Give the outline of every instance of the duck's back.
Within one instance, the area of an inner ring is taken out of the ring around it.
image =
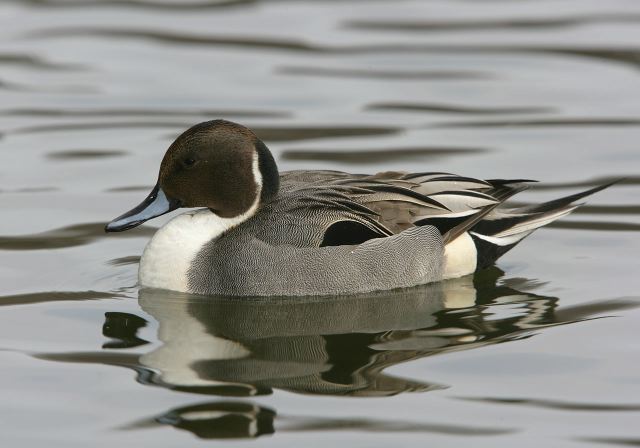
[[[517,209],[498,208],[507,198],[527,187],[523,180],[479,180],[442,173],[407,173],[389,172],[372,175],[356,175],[331,171],[292,171],[282,173],[279,192],[251,218],[206,244],[195,257],[188,273],[189,290],[196,293],[234,295],[299,295],[350,294],[412,286],[468,274],[493,262],[537,228],[567,214],[576,207],[570,203],[603,187],[533,207]]]

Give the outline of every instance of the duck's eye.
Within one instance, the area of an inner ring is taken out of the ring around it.
[[[183,164],[185,168],[189,168],[194,166],[196,164],[196,160],[193,158],[187,158],[183,160]]]

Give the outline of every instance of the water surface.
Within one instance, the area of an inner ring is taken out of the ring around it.
[[[220,444],[234,439],[237,446],[488,446],[640,446],[639,292],[640,170],[640,5],[630,0],[424,1],[67,0],[11,0],[0,4],[0,285],[0,443],[8,447],[165,446]],[[544,182],[515,199],[520,204],[546,200],[614,179],[625,178],[567,218],[535,233],[491,269],[475,276],[407,290],[345,298],[228,300],[140,289],[136,285],[137,263],[146,241],[168,216],[124,234],[104,235],[103,224],[139,202],[155,182],[159,161],[170,142],[190,124],[223,117],[251,126],[272,150],[282,169],[325,168],[364,172],[384,170],[435,170],[489,178],[535,178]]]

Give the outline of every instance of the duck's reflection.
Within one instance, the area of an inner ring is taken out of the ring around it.
[[[276,388],[300,393],[365,396],[384,396],[413,391],[426,391],[443,386],[387,375],[383,371],[392,365],[433,354],[493,343],[521,336],[524,330],[559,323],[552,315],[557,299],[521,293],[508,287],[496,287],[495,282],[500,272],[495,270],[474,279],[470,277],[404,290],[355,297],[327,298],[276,298],[255,300],[201,298],[157,290],[141,290],[139,301],[141,307],[158,321],[161,346],[141,356],[139,364],[159,373],[155,382],[179,389],[229,395],[231,386],[237,394],[246,386],[245,394],[264,393]]]
[[[207,439],[252,438],[274,433],[274,421],[276,414],[273,410],[255,405],[251,403],[223,401],[214,401],[216,402],[205,403],[177,408],[171,410],[162,415],[149,420],[138,421],[127,428],[132,429],[139,427],[147,427],[159,424],[164,425],[170,425],[176,428],[188,431],[200,438]]]
[[[573,322],[619,306],[587,305],[556,310],[557,299],[517,291],[518,285],[531,290],[531,282],[514,279],[496,284],[502,272],[495,268],[474,276],[410,289],[354,297],[237,299],[202,297],[157,290],[141,290],[139,296],[140,307],[158,322],[159,345],[143,354],[124,353],[113,349],[136,347],[147,342],[135,333],[147,323],[138,316],[121,313],[107,313],[103,333],[112,340],[100,352],[39,355],[44,358],[72,362],[96,362],[133,368],[138,371],[138,382],[182,391],[219,396],[250,396],[270,393],[274,388],[309,394],[365,396],[386,396],[406,392],[426,391],[443,387],[420,380],[408,379],[385,374],[385,369],[396,364],[431,355],[518,339],[530,335],[532,329]],[[246,402],[214,401],[194,406],[175,409],[155,418],[155,422],[169,424],[191,431],[201,437],[248,437],[273,432],[274,411]]]

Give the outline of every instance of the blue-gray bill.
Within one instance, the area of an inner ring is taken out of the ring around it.
[[[131,210],[113,220],[105,226],[105,232],[118,232],[127,230],[136,227],[148,220],[170,212],[180,207],[180,201],[175,200],[167,197],[163,190],[157,184],[146,199],[140,204]]]

